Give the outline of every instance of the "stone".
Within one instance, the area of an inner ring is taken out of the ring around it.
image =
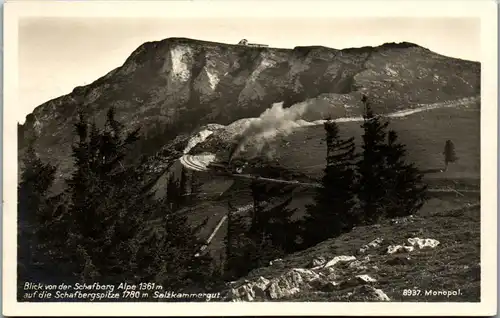
[[[380,289],[374,288],[373,286],[367,285],[363,285],[354,289],[351,295],[349,295],[349,300],[352,301],[390,301],[390,298]]]
[[[387,254],[392,254],[404,251],[404,249],[402,245],[391,245],[387,247]]]
[[[279,258],[274,260],[273,260],[269,262],[269,266],[272,266],[276,264],[284,262],[283,261],[283,259]]]
[[[406,252],[411,252],[415,249],[414,248],[413,246],[403,246],[403,248],[405,251]]]
[[[267,290],[267,294],[269,298],[274,299],[279,299],[288,296],[292,295],[304,289],[310,288],[310,282],[314,285],[318,284],[317,280],[321,278],[319,274],[314,272],[311,269],[295,268],[282,275],[279,277],[272,280]]]
[[[428,248],[433,248],[437,247],[440,243],[440,242],[434,239],[426,238],[428,239],[423,239],[416,237],[414,238],[408,238],[408,242],[411,246],[415,246],[416,245],[419,249]]]
[[[365,262],[358,260],[354,260],[356,261],[351,262],[348,267],[351,269],[362,270],[366,270],[367,268],[368,267],[364,265],[365,263]]]
[[[393,254],[397,253],[404,252],[408,253],[413,251],[415,247],[411,246],[401,245],[389,245],[387,249],[387,254]]]
[[[232,300],[239,301],[251,301],[257,298],[264,298],[266,295],[265,291],[268,287],[271,281],[261,276],[254,281],[249,281],[245,282],[241,285],[239,287],[231,288],[228,294],[228,298]]]
[[[371,249],[375,249],[379,247],[383,241],[383,239],[381,238],[376,238],[376,239],[367,244],[362,246],[359,250],[360,253],[364,253],[369,250]]]
[[[373,300],[384,301],[390,301],[390,298],[380,289],[375,289],[377,288],[373,289],[373,295],[375,299]]]
[[[319,272],[320,276],[324,278],[324,279],[328,281],[332,281],[338,279],[338,277],[336,269],[333,267],[324,267],[326,268],[321,268],[321,270]]]
[[[326,263],[326,259],[322,256],[320,256],[315,258],[314,258],[309,265],[310,268],[316,268],[322,266]]]
[[[376,282],[376,280],[368,275],[364,274],[366,275],[357,275],[356,277],[360,282],[367,283],[371,283]]]
[[[268,287],[271,281],[261,276],[257,280],[253,285],[252,290],[255,296],[255,297],[259,297],[262,298],[266,296],[265,292]]]
[[[356,257],[352,256],[337,256],[335,257],[324,265],[324,267],[330,267],[342,262],[348,262],[356,260]]]

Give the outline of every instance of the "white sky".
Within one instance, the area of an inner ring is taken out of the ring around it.
[[[50,99],[69,93],[76,86],[88,84],[121,65],[130,54],[142,43],[172,37],[183,37],[229,43],[236,43],[243,38],[247,38],[250,42],[265,43],[275,47],[292,48],[296,46],[321,45],[338,49],[370,45],[374,46],[389,42],[412,42],[444,55],[480,61],[480,20],[472,18],[288,18],[275,19],[265,18],[241,18],[235,19],[223,18],[187,19],[165,18],[73,18],[22,18],[19,23],[19,101],[21,110],[18,121],[23,122],[26,115],[36,107]]]

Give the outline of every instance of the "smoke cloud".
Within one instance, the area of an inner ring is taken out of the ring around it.
[[[313,110],[317,115],[313,117],[320,117],[324,107],[332,107],[324,104],[321,108],[316,102],[313,108],[311,102],[303,102],[295,104],[288,108],[283,108],[283,102],[278,103],[274,103],[272,107],[266,110],[257,118],[250,118],[246,128],[237,136],[235,144],[230,155],[230,159],[234,158],[244,151],[251,151],[260,154],[264,151],[269,155],[273,156],[268,150],[273,148],[267,146],[279,136],[287,136],[295,129],[306,126],[318,124],[317,123],[309,122],[302,119],[307,112],[309,118]]]

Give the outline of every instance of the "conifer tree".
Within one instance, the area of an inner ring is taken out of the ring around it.
[[[364,224],[372,224],[377,222],[384,214],[384,207],[381,201],[386,195],[386,184],[385,175],[387,170],[385,154],[388,122],[382,121],[380,117],[374,115],[366,96],[363,96],[362,101],[365,107],[364,120],[361,126],[364,131],[361,157],[357,164],[358,167],[359,179],[358,197],[363,215],[361,221]]]
[[[425,202],[427,198],[426,194],[427,186],[422,182],[423,176],[413,163],[406,162],[406,158],[407,152],[404,145],[397,142],[397,133],[391,129],[388,134],[386,153],[386,161],[387,167],[385,179],[386,179],[386,195],[384,198],[385,215],[390,218],[403,216],[413,214],[419,210]]]
[[[244,233],[245,229],[241,216],[236,214],[237,210],[228,199],[227,229],[227,233],[224,239],[225,252],[224,271],[224,280],[231,280],[235,278],[240,277],[246,273],[246,256],[244,249],[244,244],[242,244],[242,233]]]
[[[180,176],[178,177],[173,173],[171,173],[167,183],[167,203],[174,212],[184,206],[188,202],[187,189],[187,174],[183,166],[181,169]]]
[[[426,187],[422,180],[422,176],[413,163],[407,162],[405,146],[397,141],[397,133],[391,130],[387,133],[388,122],[383,121],[378,117],[374,115],[365,96],[363,100],[366,111],[362,128],[364,129],[362,158],[358,163],[358,170],[360,175],[359,186],[359,196],[361,207],[363,211],[363,224],[373,224],[383,217],[393,217],[413,214],[421,208],[426,199]]]
[[[86,281],[107,277],[112,280],[112,274],[117,277],[120,267],[124,267],[123,256],[118,252],[124,243],[132,236],[141,220],[141,213],[145,210],[135,202],[140,194],[140,176],[132,169],[126,169],[123,164],[123,159],[138,137],[138,129],[123,136],[123,126],[114,119],[114,111],[112,107],[107,114],[105,126],[102,132],[94,123],[89,125],[84,113],[79,112],[79,120],[75,125],[75,131],[78,137],[78,141],[73,147],[73,157],[75,161],[75,170],[73,174],[67,181],[67,191],[71,200],[67,218],[69,226],[68,237],[69,246],[73,247],[72,264],[79,265],[71,271],[81,274],[80,279]],[[121,241],[120,245],[115,245],[117,241]]]
[[[295,239],[292,235],[296,232],[291,231],[295,226],[290,219],[296,210],[288,207],[292,198],[290,190],[285,188],[272,187],[257,181],[253,181],[250,186],[253,200],[253,207],[250,211],[250,215],[236,214],[237,209],[228,202],[229,211],[228,216],[227,234],[225,240],[225,252],[226,256],[225,267],[225,279],[230,280],[243,276],[253,269],[266,265],[272,260],[282,256],[288,251],[293,251]],[[275,200],[280,198],[282,202],[276,204]]]
[[[458,158],[455,151],[455,147],[452,141],[451,140],[447,140],[445,144],[444,151],[443,151],[445,167],[445,170],[447,170],[449,163],[452,163],[458,160]]]
[[[186,216],[176,212],[180,207],[178,200],[170,199],[176,204],[168,204],[167,199],[155,200],[151,184],[145,177],[148,169],[147,165],[127,166],[123,164],[125,156],[138,138],[138,130],[125,134],[123,125],[116,121],[113,109],[108,112],[104,130],[100,130],[93,124],[89,126],[83,114],[80,115],[80,120],[75,126],[79,139],[73,149],[76,170],[68,182],[68,192],[72,200],[68,215],[70,225],[68,241],[74,252],[72,261],[80,266],[72,270],[78,274],[80,279],[87,282],[96,281],[114,283],[125,280],[130,282],[153,281],[180,288],[199,278],[210,261],[207,257],[195,259],[194,255],[198,247],[198,240],[194,229],[189,226]],[[181,189],[176,189],[177,193],[182,197]]]
[[[275,187],[257,181],[253,181],[251,187],[253,202],[251,225],[248,234],[256,249],[257,257],[256,262],[262,263],[266,263],[275,258],[283,256],[285,250],[290,249],[294,238],[289,237],[291,226],[291,218],[297,210],[288,208],[292,198],[290,190],[284,187]],[[282,201],[276,205],[276,201]]]
[[[37,155],[34,148],[34,139],[29,144],[22,160],[24,169],[21,175],[18,190],[18,275],[21,280],[29,279],[33,271],[36,270],[37,264],[43,263],[50,254],[50,250],[54,246],[49,246],[44,236],[47,232],[51,224],[54,213],[54,198],[50,196],[49,191],[53,183],[55,177],[56,167],[42,162],[42,161]]]
[[[322,187],[317,190],[314,203],[307,206],[307,214],[303,222],[304,231],[302,237],[304,247],[309,247],[327,239],[337,236],[344,232],[348,231],[357,222],[358,216],[355,211],[356,200],[355,199],[355,187],[356,183],[355,164],[356,155],[355,150],[354,138],[342,139],[339,135],[339,129],[335,122],[328,120],[324,125],[326,136],[327,153],[326,158],[326,165],[322,182]]]

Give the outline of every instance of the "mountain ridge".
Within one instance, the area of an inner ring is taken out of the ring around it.
[[[236,44],[230,44],[219,42],[201,40],[179,37],[173,37],[157,41],[148,41],[138,46],[125,60],[121,65],[116,67],[92,82],[86,85],[78,85],[70,93],[49,99],[33,109],[33,111],[25,116],[25,120],[38,109],[49,103],[53,102],[73,93],[75,90],[96,85],[113,75],[120,69],[132,60],[149,46],[155,47],[159,44],[172,43],[184,43],[182,42],[215,45],[224,45],[237,47],[242,45]],[[335,51],[351,51],[390,48],[401,48],[416,47],[443,56],[443,55],[432,51],[415,43],[403,41],[404,42],[390,42],[384,43],[378,46],[368,46],[339,49],[319,45],[297,46],[293,48],[282,48],[268,47],[264,49],[270,50],[297,51],[312,49],[325,49]],[[446,56],[448,58],[456,60],[460,60],[468,62],[479,63],[479,62]],[[250,48],[251,49],[257,50],[262,48]],[[24,127],[24,123],[19,125]]]
[[[59,176],[68,175],[73,165],[68,161],[72,140],[72,128],[78,109],[83,109],[101,125],[107,109],[112,106],[116,109],[117,119],[126,123],[128,127],[142,126],[144,135],[164,137],[165,145],[179,134],[189,134],[202,125],[213,124],[227,125],[244,118],[257,117],[274,103],[283,102],[283,109],[301,102],[312,101],[316,108],[324,109],[320,115],[336,117],[349,116],[348,110],[344,105],[358,101],[362,95],[369,95],[376,111],[381,113],[400,110],[419,103],[430,103],[478,95],[480,82],[480,63],[445,57],[413,43],[388,43],[375,47],[348,48],[340,50],[318,46],[298,47],[291,49],[256,47],[179,38],[170,38],[159,41],[146,42],[133,51],[123,64],[88,85],[75,87],[72,92],[44,103],[27,116],[24,124],[18,126],[20,157],[29,140],[36,137],[35,148],[43,160],[55,162],[59,167]]]

